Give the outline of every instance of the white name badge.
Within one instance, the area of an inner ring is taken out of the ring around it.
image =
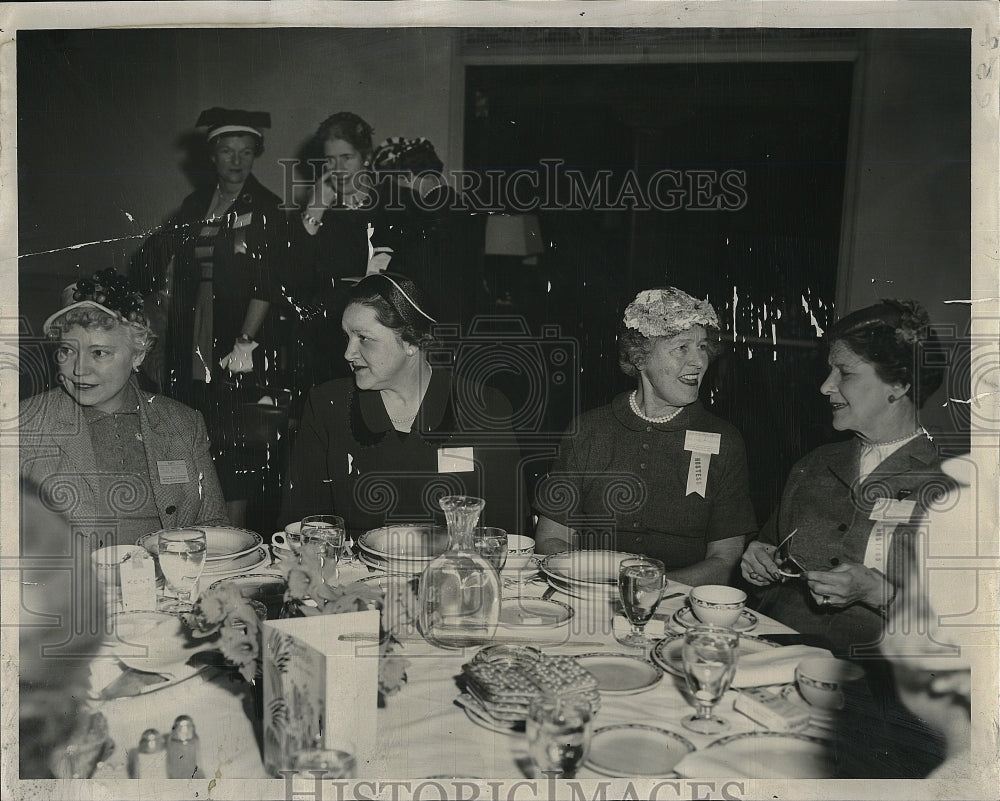
[[[157,461],[157,468],[161,485],[188,483],[190,479],[188,475],[186,462],[183,460],[166,460],[164,461]]]
[[[232,226],[235,229],[245,227],[250,225],[252,218],[252,212],[248,212],[243,214],[238,215]]]
[[[463,447],[451,448],[443,447],[438,449],[438,473],[450,473],[473,472],[475,467],[474,452],[474,447]]]
[[[696,453],[717,455],[720,451],[721,439],[721,434],[717,433],[688,430],[686,430],[684,449]]]
[[[870,534],[863,563],[865,567],[877,570],[885,574],[887,565],[887,557],[898,522],[876,521]]]
[[[916,505],[916,501],[884,498],[877,498],[869,517],[870,520],[896,523],[909,521],[914,513]]]

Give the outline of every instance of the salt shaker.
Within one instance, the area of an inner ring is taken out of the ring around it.
[[[167,778],[174,779],[186,779],[197,778],[201,773],[199,767],[199,739],[192,718],[186,715],[176,717],[167,745],[167,757],[166,766]]]
[[[131,756],[130,774],[132,778],[153,779],[167,779],[166,749],[162,737],[156,729],[147,729],[142,734],[136,750]]]

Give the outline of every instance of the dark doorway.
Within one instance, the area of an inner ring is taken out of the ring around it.
[[[520,180],[516,191],[491,195],[509,210],[537,214],[546,248],[521,282],[521,309],[533,324],[556,322],[580,344],[580,408],[599,406],[632,384],[618,370],[615,331],[623,307],[640,289],[671,284],[713,301],[732,345],[713,367],[703,386],[704,401],[743,431],[750,457],[754,499],[761,522],[775,504],[790,463],[829,436],[828,412],[817,390],[821,377],[815,337],[833,316],[854,63],[848,61],[648,64],[644,65],[475,66],[466,68],[465,169],[511,175],[520,170],[537,173],[538,181]]]

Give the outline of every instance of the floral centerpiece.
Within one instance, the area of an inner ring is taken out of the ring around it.
[[[414,626],[415,595],[412,580],[407,577],[382,577],[381,582],[374,578],[335,584],[336,574],[327,578],[316,554],[302,553],[300,559],[286,558],[277,562],[286,580],[285,607],[294,617],[355,612],[376,608],[381,610],[379,677],[379,693],[384,697],[397,693],[406,682],[406,670],[410,662],[401,656],[400,636],[403,631]],[[263,604],[243,597],[237,586],[223,582],[202,595],[186,619],[193,636],[200,638],[216,636],[219,649],[227,661],[235,665],[246,680],[252,682],[261,675],[261,648]]]

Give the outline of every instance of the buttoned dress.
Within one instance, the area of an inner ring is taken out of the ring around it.
[[[614,549],[623,552],[640,553],[662,560],[668,570],[687,567],[705,559],[709,542],[753,534],[757,528],[749,492],[747,460],[743,438],[734,426],[707,411],[699,401],[684,407],[676,417],[666,423],[650,423],[632,412],[626,392],[607,405],[580,415],[563,437],[555,464],[536,489],[535,507],[540,514],[577,531],[577,547]],[[700,493],[691,481],[693,450],[687,450],[689,432],[717,436],[718,452],[700,460],[705,482]]]

